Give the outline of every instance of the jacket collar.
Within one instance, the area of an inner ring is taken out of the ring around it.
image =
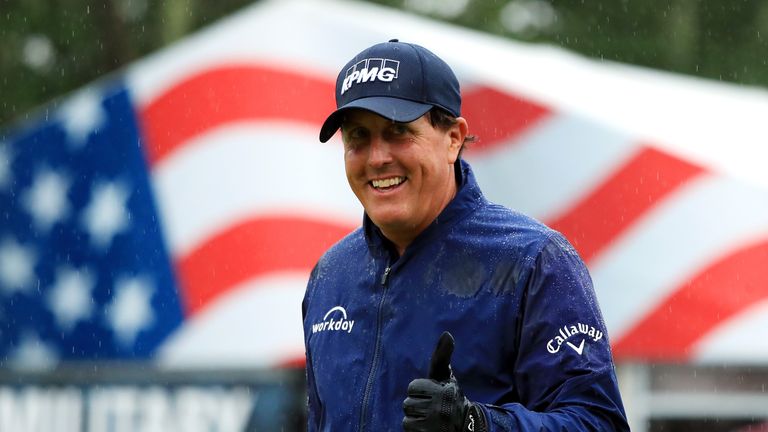
[[[448,229],[467,215],[485,201],[477,183],[471,166],[461,158],[455,166],[455,172],[458,188],[455,196],[432,223],[416,237],[406,250],[404,255],[410,255],[437,236],[444,235]],[[380,230],[370,219],[367,214],[363,216],[363,229],[368,246],[372,254],[376,257],[388,256],[397,257],[393,246],[389,240],[384,237]]]

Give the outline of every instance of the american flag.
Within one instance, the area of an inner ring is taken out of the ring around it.
[[[135,111],[123,83],[115,82],[77,94],[29,127],[5,136],[0,147],[0,210],[3,222],[0,226],[0,289],[2,313],[0,317],[0,355],[5,366],[46,367],[60,361],[88,359],[145,358],[182,323],[183,315],[171,262],[158,223],[158,215],[141,146]]]
[[[0,153],[0,293],[2,301],[0,353],[8,364],[54,364],[59,360],[142,358],[169,365],[270,366],[302,363],[300,307],[305,281],[314,262],[328,246],[361,223],[362,210],[346,184],[339,140],[318,144],[319,124],[333,108],[334,80],[339,67],[364,47],[395,37],[431,48],[455,68],[463,88],[463,113],[480,141],[466,153],[488,198],[538,218],[566,234],[590,266],[617,360],[762,361],[768,359],[768,345],[759,341],[768,318],[768,181],[751,175],[760,152],[733,165],[733,156],[768,136],[753,113],[768,110],[766,94],[589,61],[548,48],[527,47],[353,2],[275,2],[260,3],[51,107],[33,121],[4,135]],[[398,22],[397,35],[380,22]],[[736,107],[740,115],[731,119],[721,114]],[[687,103],[685,112],[672,112],[682,102]]]

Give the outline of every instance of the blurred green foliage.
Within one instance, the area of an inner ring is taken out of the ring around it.
[[[55,97],[79,87],[159,48],[249,3],[242,0],[0,0],[0,124],[22,117],[30,110]]]
[[[671,0],[664,2],[647,0],[368,0],[483,31],[527,42],[554,44],[592,57],[634,64],[736,83],[768,87],[768,0]],[[0,0],[0,124],[21,117],[32,108],[114,70],[252,2],[239,0]]]
[[[397,7],[410,7],[418,9],[420,5],[444,1],[452,3],[465,3],[464,12],[454,17],[446,17],[448,21],[479,30],[529,42],[554,44],[591,57],[628,63],[731,82],[768,87],[768,1],[759,0],[512,0],[371,0],[376,3]],[[518,16],[527,14],[552,15],[550,24],[537,26],[535,17],[528,20],[530,24],[514,30],[503,24],[504,12],[517,12]],[[426,15],[441,16],[438,7]]]

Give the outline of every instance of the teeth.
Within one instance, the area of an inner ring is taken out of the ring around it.
[[[372,185],[376,188],[386,188],[397,185],[405,181],[405,177],[391,177],[393,178],[384,179],[372,180]]]

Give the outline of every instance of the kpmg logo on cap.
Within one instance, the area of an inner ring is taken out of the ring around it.
[[[360,61],[347,69],[341,89],[342,95],[355,84],[377,81],[390,82],[398,77],[400,61],[381,58],[368,58]]]

